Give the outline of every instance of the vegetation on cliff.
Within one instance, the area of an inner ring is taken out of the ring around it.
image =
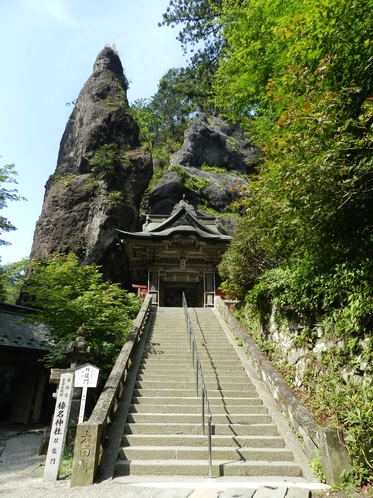
[[[221,115],[241,124],[263,151],[260,163],[240,202],[242,217],[235,237],[220,266],[225,291],[239,298],[246,307],[245,311],[267,322],[269,310],[275,308],[277,320],[295,319],[309,323],[301,339],[312,350],[315,338],[315,326],[340,346],[328,351],[320,364],[313,363],[314,372],[305,383],[319,406],[332,405],[332,423],[344,429],[354,462],[354,477],[357,482],[371,481],[373,465],[372,405],[373,397],[371,362],[373,351],[373,240],[372,236],[373,180],[373,45],[371,30],[373,12],[371,0],[344,2],[337,0],[288,1],[240,0],[207,1],[173,0],[163,20],[184,26],[179,36],[182,43],[206,42],[206,48],[215,47],[216,63],[210,76],[211,86],[205,94],[210,106]],[[203,59],[196,57],[190,67]]]
[[[372,75],[373,43],[371,39],[372,5],[370,1],[344,3],[336,0],[287,3],[287,11],[282,10],[283,2],[258,2],[227,2],[223,15],[226,51],[216,75],[216,102],[233,119],[240,119],[261,144],[264,154],[257,175],[250,184],[245,202],[246,213],[237,234],[220,267],[226,289],[247,304],[247,309],[265,321],[270,308],[277,310],[277,317],[306,320],[310,325],[304,339],[311,351],[315,338],[315,324],[328,336],[344,344],[325,353],[322,363],[313,363],[314,375],[308,377],[307,388],[316,393],[319,406],[332,405],[332,422],[347,433],[347,443],[354,460],[354,478],[359,482],[370,481],[373,467],[371,422],[373,413],[366,406],[373,401],[372,376],[369,366],[373,352],[373,277],[372,240],[373,176],[373,82]],[[347,368],[349,376],[341,375]]]

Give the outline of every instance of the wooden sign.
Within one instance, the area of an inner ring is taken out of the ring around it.
[[[74,387],[96,387],[98,379],[99,372],[99,368],[96,367],[90,364],[86,364],[81,366],[80,366],[75,369],[75,376]]]
[[[87,387],[96,387],[97,385],[99,370],[98,368],[90,364],[86,364],[79,367],[75,370],[75,380],[74,387],[82,387],[82,395],[79,416],[78,420],[78,424],[82,423],[84,419],[84,415],[87,396]]]
[[[65,442],[73,391],[74,379],[74,374],[70,373],[61,374],[53,420],[52,424],[47,456],[44,473],[44,481],[51,482],[58,480],[60,466]]]

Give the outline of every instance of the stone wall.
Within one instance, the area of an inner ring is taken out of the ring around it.
[[[323,427],[317,424],[310,412],[298,399],[280,374],[270,363],[241,324],[233,317],[224,301],[219,297],[215,297],[215,306],[231,330],[242,340],[248,359],[252,364],[261,379],[266,385],[295,432],[302,438],[305,452],[310,459],[320,458],[323,473],[328,484],[335,485],[341,482],[343,473],[349,472],[351,465],[350,458],[343,440],[343,435],[338,431],[328,427]],[[279,332],[278,337],[286,351],[290,341],[285,338],[285,334]]]
[[[297,387],[302,387],[305,374],[310,367],[314,368],[314,363],[315,359],[321,361],[323,352],[332,350],[336,356],[344,356],[346,348],[345,341],[332,334],[326,334],[324,329],[320,326],[307,323],[298,319],[285,319],[279,316],[275,307],[273,307],[270,317],[267,323],[262,323],[261,327],[261,331],[268,341],[276,345],[282,353],[285,365],[293,365],[295,370],[294,382]],[[373,366],[360,355],[358,353],[354,358],[353,366],[350,367],[346,365],[342,370],[342,376],[346,382],[352,377],[359,379],[369,377],[373,378]],[[359,340],[356,349],[362,351],[367,348],[369,337]]]

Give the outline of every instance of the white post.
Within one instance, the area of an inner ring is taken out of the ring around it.
[[[44,481],[51,482],[58,480],[59,472],[67,430],[73,390],[73,385],[74,373],[65,373],[61,375],[58,391],[55,410],[51,430],[47,456],[44,473]]]
[[[99,373],[99,369],[88,363],[78,367],[75,371],[75,378],[74,387],[78,387],[82,388],[82,395],[79,414],[78,424],[81,424],[84,420],[84,415],[87,396],[87,389],[90,387],[96,387]]]
[[[78,423],[82,423],[84,418],[85,408],[87,396],[87,386],[83,386],[82,390],[82,394],[80,408]]]

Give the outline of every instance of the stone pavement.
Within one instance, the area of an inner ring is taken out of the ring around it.
[[[0,496],[6,498],[106,498],[110,496],[117,498],[285,498],[309,498],[311,491],[329,488],[316,483],[306,483],[301,479],[295,479],[290,482],[277,482],[269,479],[265,482],[247,478],[219,478],[215,479],[193,478],[161,478],[121,477],[91,486],[70,488],[69,480],[61,480],[54,483],[43,483],[43,476],[45,456],[38,456],[38,449],[43,437],[43,433],[40,427],[30,426],[8,426],[0,423]]]

